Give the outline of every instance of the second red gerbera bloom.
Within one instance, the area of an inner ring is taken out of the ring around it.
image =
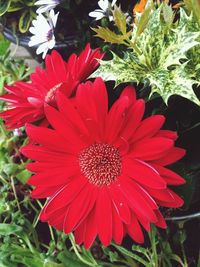
[[[108,112],[108,98],[104,82],[98,77],[94,83],[88,82],[78,86],[75,101],[71,102],[59,92],[56,94],[58,110],[46,104],[45,110],[46,116],[53,129],[27,125],[27,134],[36,145],[28,145],[21,150],[24,155],[36,161],[36,162],[28,164],[27,168],[36,173],[29,179],[28,183],[36,187],[32,195],[36,198],[50,198],[41,215],[41,219],[61,230],[68,233],[73,231],[78,244],[84,243],[86,248],[90,247],[97,235],[104,246],[109,245],[113,238],[116,243],[120,243],[127,232],[136,242],[143,243],[143,235],[141,226],[150,231],[150,222],[159,227],[165,228],[166,224],[159,210],[159,206],[172,207],[180,207],[184,201],[170,189],[167,185],[178,185],[184,183],[183,179],[177,174],[165,167],[181,158],[186,153],[183,149],[173,146],[177,136],[173,131],[160,130],[164,122],[164,116],[155,115],[143,120],[145,105],[143,100],[136,100],[135,92],[132,87],[127,87]]]
[[[89,43],[79,57],[75,54],[72,54],[66,63],[56,51],[52,51],[51,55],[47,55],[45,61],[46,68],[45,70],[40,67],[37,67],[35,72],[30,76],[31,83],[17,81],[14,86],[6,86],[7,94],[0,96],[0,100],[6,100],[9,104],[9,109],[1,113],[0,115],[5,121],[7,127],[11,129],[18,128],[25,125],[28,122],[34,122],[45,118],[44,109],[44,103],[48,103],[53,106],[56,106],[55,97],[55,92],[58,90],[62,91],[67,97],[70,97],[78,84],[88,78],[89,76],[99,65],[98,60],[102,58],[104,54],[101,54],[99,49],[91,50]]]

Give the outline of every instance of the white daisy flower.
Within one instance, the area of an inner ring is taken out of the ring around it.
[[[22,134],[22,131],[21,133],[20,128],[17,128],[13,130],[13,135],[18,137],[19,136],[23,135]]]
[[[89,13],[89,16],[95,18],[95,20],[99,20],[103,18],[104,17],[108,17],[111,22],[113,20],[113,16],[109,14],[112,12],[110,12],[113,7],[117,1],[118,0],[112,0],[112,3],[111,3],[107,0],[99,0],[98,3],[98,4],[100,8],[101,9],[97,9],[92,12]]]
[[[46,18],[41,14],[38,15],[36,19],[32,21],[33,26],[28,30],[33,34],[33,35],[30,40],[28,45],[31,47],[32,46],[39,45],[36,51],[36,54],[40,54],[43,53],[42,58],[44,59],[49,49],[51,49],[55,46],[55,42],[54,29],[56,25],[59,12],[55,14],[53,9],[51,10],[47,18]]]
[[[40,7],[35,11],[39,14],[49,11],[52,9],[53,9],[59,4],[60,4],[61,1],[59,0],[38,0],[40,1],[36,1],[35,4],[36,5],[40,6],[41,4],[41,7]]]

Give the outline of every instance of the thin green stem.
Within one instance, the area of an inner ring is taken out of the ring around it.
[[[4,181],[3,182],[3,183],[8,184],[10,184],[1,176],[0,175],[0,180]]]
[[[72,234],[69,234],[69,238],[71,242],[73,249],[76,255],[79,259],[79,260],[88,265],[93,267],[98,266],[99,266],[96,262],[95,266],[93,261],[93,263],[89,262],[83,258],[79,252],[75,243],[74,238]]]
[[[34,253],[35,252],[33,247],[30,241],[29,240],[29,239],[25,234],[24,239],[24,240],[32,253]]]
[[[7,133],[3,125],[4,124],[0,124],[0,130],[4,137],[5,139],[7,137]]]
[[[153,226],[149,234],[150,241],[151,245],[152,253],[153,267],[158,267],[158,257],[156,245],[156,229],[153,227],[155,226]]]
[[[37,203],[42,210],[45,205],[46,205],[47,202],[47,200],[43,206],[39,200],[36,200]]]
[[[40,213],[35,220],[33,224],[34,229],[37,225],[39,221],[40,215]]]
[[[51,238],[55,243],[56,241],[53,231],[53,228],[49,225],[49,229]],[[36,200],[37,203],[42,210],[45,205],[46,205],[47,202],[47,200],[43,206],[39,200]],[[35,224],[34,222],[34,226],[36,226],[39,220],[40,214],[39,214],[37,218]]]
[[[17,205],[18,208],[21,213],[21,210],[17,195],[14,182],[13,176],[11,176],[11,184],[14,195]]]
[[[55,236],[54,235],[52,226],[49,225],[50,234],[51,238],[54,242],[55,243],[56,243]]]

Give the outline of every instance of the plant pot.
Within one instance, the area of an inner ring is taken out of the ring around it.
[[[29,43],[31,37],[30,35],[22,34],[24,35],[17,33],[18,34],[14,34],[11,30],[6,27],[3,28],[3,36],[11,42],[21,46],[25,48],[31,55],[31,56],[39,62],[43,61],[42,60],[42,56],[36,54],[36,50],[38,46],[29,47],[28,43]],[[76,50],[77,46],[76,36],[71,35],[67,37],[61,42],[59,40],[54,47],[53,49],[57,51],[61,54],[64,59],[66,59]]]

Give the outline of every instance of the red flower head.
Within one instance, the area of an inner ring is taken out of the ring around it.
[[[56,93],[58,110],[49,105],[45,105],[45,114],[53,129],[27,125],[27,134],[36,143],[23,147],[21,150],[24,155],[36,161],[28,164],[26,168],[36,173],[29,179],[28,183],[36,187],[31,195],[35,198],[50,198],[41,215],[41,220],[45,221],[59,229],[63,229],[66,234],[73,230],[77,244],[84,243],[86,249],[90,247],[97,235],[105,247],[109,245],[112,239],[117,243],[121,243],[123,236],[127,233],[137,242],[143,242],[142,225],[148,232],[150,228],[150,223],[154,223],[157,227],[165,228],[166,224],[159,210],[159,206],[170,207],[180,207],[184,201],[167,186],[185,183],[182,177],[165,167],[183,157],[186,151],[173,145],[177,136],[175,132],[160,129],[164,122],[164,116],[154,115],[142,121],[145,105],[143,100],[136,100],[135,90],[131,86],[126,87],[118,100],[113,105],[108,112],[108,99],[105,85],[101,78],[97,78],[94,83],[90,82],[79,85],[74,102],[70,102],[61,92]]]
[[[58,90],[62,91],[67,97],[71,97],[78,84],[88,78],[91,73],[97,68],[99,64],[97,60],[102,58],[104,54],[101,54],[99,49],[91,50],[89,43],[80,55],[72,54],[66,63],[56,51],[52,51],[51,55],[47,55],[45,61],[46,68],[45,70],[40,67],[37,67],[35,72],[30,76],[31,83],[18,81],[14,86],[5,86],[6,89],[9,94],[0,95],[0,100],[4,100],[10,103],[10,109],[1,113],[0,116],[5,120],[7,127],[11,129],[23,126],[28,122],[34,122],[45,118],[44,109],[44,103],[48,103],[53,106],[56,106],[55,97],[55,92]]]

